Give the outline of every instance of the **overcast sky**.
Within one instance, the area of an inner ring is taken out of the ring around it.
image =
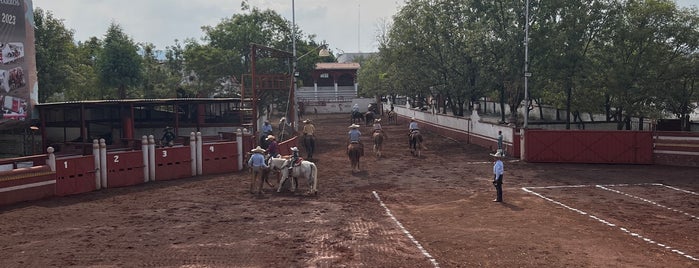
[[[229,18],[233,15],[239,13],[241,0],[33,0],[34,6],[50,11],[59,19],[63,19],[66,27],[74,30],[76,40],[83,41],[93,36],[102,38],[112,20],[122,26],[123,30],[137,42],[151,42],[160,50],[174,44],[175,39],[182,41],[187,38],[194,38],[198,40],[202,37],[201,26],[214,26],[224,18]],[[404,1],[400,0],[295,0],[295,12],[297,25],[304,33],[317,35],[317,42],[326,41],[334,52],[377,52],[376,34],[381,25],[390,20]],[[250,5],[262,9],[272,9],[292,22],[292,0],[249,0]],[[699,0],[675,0],[682,7],[697,6]]]
[[[121,25],[124,31],[136,42],[149,42],[155,44],[158,49],[163,49],[174,44],[175,39],[182,41],[187,38],[194,38],[200,40],[203,35],[201,26],[214,26],[224,19],[241,12],[240,4],[242,0],[33,0],[34,8],[38,7],[52,12],[55,17],[63,20],[66,27],[75,31],[75,39],[82,42],[93,36],[102,38],[112,20]],[[318,42],[326,41],[334,52],[370,52],[377,51],[376,36],[377,26],[386,20],[390,21],[392,16],[396,13],[403,0],[295,0],[296,22],[300,30],[308,34],[315,34]],[[250,5],[262,9],[272,9],[292,22],[292,0],[249,0]]]

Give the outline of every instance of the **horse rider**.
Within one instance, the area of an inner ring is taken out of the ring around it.
[[[409,137],[414,133],[419,133],[419,128],[417,122],[416,122],[414,117],[411,117],[409,125]],[[409,145],[412,146],[412,140],[413,139],[409,138]]]
[[[414,117],[413,116],[410,120],[409,127],[409,133],[411,134],[415,131],[419,131],[419,128],[417,122],[416,122]]]
[[[381,119],[379,118],[374,120],[372,132],[378,132],[383,133],[381,123],[380,125]]]
[[[314,136],[315,128],[314,124],[313,124],[311,119],[307,119],[303,121],[304,125],[304,126],[302,131],[304,136],[308,135],[310,136]]]
[[[275,158],[279,157],[280,156],[278,142],[277,144],[276,137],[272,135],[268,135],[266,139],[267,143],[268,141],[268,146],[266,150],[267,153],[270,157]]]
[[[349,126],[350,130],[348,133],[348,138],[349,144],[353,144],[354,143],[359,144],[360,148],[360,155],[364,156],[364,150],[363,145],[360,138],[361,138],[361,133],[358,128],[359,128],[359,125],[353,124]]]
[[[160,140],[162,145],[171,147],[174,145],[174,141],[176,137],[175,133],[173,132],[173,128],[167,125],[163,131],[164,132],[163,135]]]
[[[355,113],[359,113],[359,108],[358,104],[354,104],[352,108],[352,112],[353,114]]]
[[[270,167],[265,163],[265,159],[263,153],[266,151],[259,146],[258,145],[255,149],[251,150],[252,155],[248,161],[248,166],[252,169],[252,174],[253,182],[256,182],[261,179],[262,174],[263,170]],[[254,184],[251,184],[251,193],[253,188]],[[261,190],[261,184],[258,190],[259,194]]]
[[[290,163],[288,169],[291,172],[296,163],[299,159],[300,158],[299,153],[299,149],[296,147],[291,147],[290,150],[292,151],[292,155],[290,159]]]

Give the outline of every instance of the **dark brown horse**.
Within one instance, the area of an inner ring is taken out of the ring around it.
[[[307,158],[309,159],[313,159],[313,155],[315,150],[315,136],[313,135],[303,135],[303,145],[307,154]]]
[[[374,123],[375,115],[372,111],[369,111],[364,114],[365,124],[367,126],[369,126],[373,124]]]
[[[352,112],[351,115],[351,123],[357,123],[362,121],[363,119],[364,121],[364,115],[360,112]]]
[[[394,111],[388,111],[386,112],[388,119],[388,124],[397,124],[396,117],[396,112]]]
[[[383,141],[387,138],[386,134],[381,130],[375,130],[372,136],[373,140],[373,151],[375,154],[376,158],[381,158],[381,154]]]
[[[421,150],[422,146],[423,138],[419,131],[412,131],[410,135],[410,148],[411,154],[415,156],[420,157]]]
[[[360,172],[360,167],[359,163],[361,155],[361,145],[357,143],[350,143],[347,148],[347,151],[349,159],[351,163],[352,172]]]

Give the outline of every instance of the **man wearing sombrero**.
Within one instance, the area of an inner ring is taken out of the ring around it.
[[[494,178],[492,182],[496,190],[496,199],[492,202],[503,202],[502,192],[502,188],[504,169],[504,163],[500,160],[504,157],[503,150],[497,150],[496,154],[490,154],[493,159],[494,163],[493,168]]]
[[[276,137],[272,135],[268,135],[266,139],[268,146],[266,150],[266,151],[270,156],[275,158],[279,156],[279,149],[278,144],[276,140]]]
[[[251,150],[252,155],[248,161],[248,165],[252,170],[251,193],[255,193],[254,189],[256,182],[260,181],[259,182],[259,187],[256,193],[260,193],[262,189],[262,182],[261,177],[264,169],[268,168],[268,166],[265,162],[265,157],[264,159],[263,153],[266,151],[259,146],[258,145],[255,149]]]
[[[311,120],[312,119],[307,119],[301,122],[305,123],[304,124],[303,131],[302,129],[303,135],[307,135],[314,136],[315,129],[314,125]]]
[[[363,156],[364,154],[364,150],[363,145],[361,142],[361,133],[358,129],[360,125],[353,124],[349,126],[350,130],[348,133],[349,140],[347,141],[351,144],[352,143],[356,143],[360,145],[360,155]]]

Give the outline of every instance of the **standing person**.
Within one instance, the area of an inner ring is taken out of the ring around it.
[[[272,135],[268,135],[266,139],[267,143],[268,141],[268,146],[266,150],[266,151],[272,158],[276,158],[280,156],[278,142],[277,144],[276,137]]]
[[[498,131],[498,135],[497,140],[498,151],[503,152],[504,152],[503,147],[503,138],[502,131]]]
[[[354,104],[352,108],[352,113],[359,113],[359,108],[358,104]]]
[[[359,125],[353,124],[349,126],[350,130],[348,133],[348,144],[354,143],[358,143],[360,146],[360,155],[363,156],[364,154],[364,150],[363,145],[361,141],[361,133],[358,128],[359,128]]]
[[[258,145],[255,149],[251,150],[252,155],[248,161],[248,165],[252,170],[251,193],[255,193],[254,191],[255,183],[259,182],[259,187],[257,193],[261,193],[262,185],[262,173],[265,169],[269,168],[265,161],[263,154],[266,151],[259,146]]]
[[[492,156],[494,163],[493,167],[493,171],[494,177],[492,182],[496,190],[496,199],[493,200],[493,202],[503,202],[502,192],[502,188],[504,169],[504,165],[501,160],[503,156],[503,152],[499,150],[494,154],[489,154]]]
[[[173,132],[173,128],[167,125],[163,131],[164,132],[162,137],[161,138],[161,144],[164,146],[166,146],[170,147],[174,146],[174,141],[176,137],[175,133]]]
[[[261,128],[260,138],[261,144],[265,144],[265,142],[264,142],[268,136],[273,134],[273,129],[269,121],[265,119],[264,123]],[[262,146],[265,147],[267,146]]]
[[[279,135],[281,140],[284,141],[285,139],[285,135],[290,132],[291,126],[291,124],[286,122],[286,117],[282,117],[279,122],[278,127]]]

